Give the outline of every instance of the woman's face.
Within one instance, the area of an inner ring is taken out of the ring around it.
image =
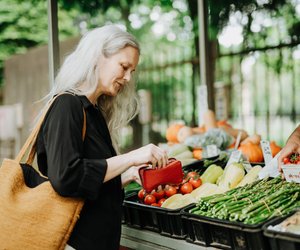
[[[105,94],[111,96],[116,96],[123,86],[129,82],[132,76],[132,75],[136,68],[139,60],[139,53],[137,49],[131,46],[127,46],[115,54],[109,57],[102,56],[99,63],[100,73],[99,71],[100,76],[98,86],[98,91],[99,95]]]

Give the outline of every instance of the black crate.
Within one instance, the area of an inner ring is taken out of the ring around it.
[[[187,234],[186,241],[205,246],[209,246],[224,249],[251,250],[269,250],[270,246],[268,241],[266,237],[264,237],[262,227],[264,223],[262,223],[255,225],[248,225],[241,223],[232,222],[225,220],[221,220],[193,214],[188,212],[188,211],[195,206],[191,206],[183,209],[181,213],[183,219]]]
[[[290,214],[288,215],[283,217],[277,218],[275,218],[267,223],[263,226],[263,232],[264,234],[268,239],[272,250],[295,250],[300,249],[300,235],[295,234],[287,232],[280,232],[273,230],[267,228],[271,225],[273,226],[276,225],[280,223],[288,217],[292,215]]]
[[[137,195],[134,195],[125,199],[123,204],[124,212],[124,220],[127,225],[132,227],[151,230],[152,231],[158,232],[162,235],[168,236],[174,238],[180,239],[184,239],[186,235],[183,224],[180,211],[182,209],[170,209],[152,206],[143,204],[138,201]]]

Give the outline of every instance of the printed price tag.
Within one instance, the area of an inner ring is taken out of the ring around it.
[[[263,153],[265,165],[266,165],[273,159],[272,155],[269,141],[263,140],[261,140],[260,143]]]
[[[208,158],[213,157],[218,155],[218,149],[216,145],[213,144],[211,145],[206,146],[206,153]]]
[[[235,162],[239,162],[242,156],[242,155],[241,151],[237,150],[236,150],[232,151],[232,152],[228,161],[226,165],[226,167]]]

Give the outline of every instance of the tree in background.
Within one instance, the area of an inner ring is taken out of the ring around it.
[[[28,48],[47,43],[48,39],[47,1],[28,1],[12,0],[8,1],[4,0],[0,0],[0,88],[3,83],[3,62],[13,54],[25,53]],[[80,34],[79,33],[79,29],[74,25],[74,21],[78,15],[78,11],[74,9],[69,11],[64,10],[59,6],[60,10],[58,14],[59,22],[59,34],[61,39]]]

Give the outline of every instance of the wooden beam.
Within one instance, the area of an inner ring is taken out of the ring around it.
[[[208,40],[208,33],[207,31],[208,27],[207,23],[208,19],[208,10],[207,1],[205,0],[198,0],[198,18],[199,40],[199,48],[200,56],[199,54],[200,63],[199,61],[200,69],[200,73],[201,85],[204,84],[207,86],[207,90],[208,108],[212,110],[214,110],[214,84],[212,79],[211,74],[214,74],[214,72],[209,72],[209,70],[214,70],[211,68],[209,68],[210,63],[209,58],[209,52],[211,51],[210,48]]]
[[[59,46],[58,25],[58,20],[57,16],[58,16],[57,0],[48,0],[48,35],[49,39],[48,44],[48,51],[49,73],[49,85],[50,89],[53,87],[55,76],[59,67],[60,62],[59,57]]]

